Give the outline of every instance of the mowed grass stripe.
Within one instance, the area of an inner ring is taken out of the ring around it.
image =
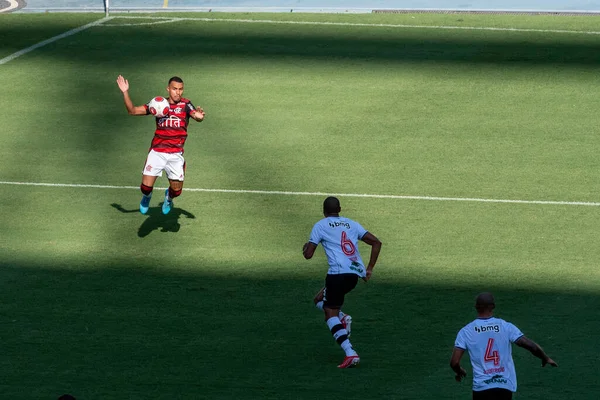
[[[560,201],[532,200],[500,199],[469,198],[451,197],[426,196],[375,194],[341,193],[309,192],[287,191],[276,191],[245,189],[222,189],[200,188],[185,188],[185,191],[196,192],[232,193],[245,194],[283,195],[298,196],[332,196],[362,198],[396,199],[401,200],[451,201],[494,203],[534,204],[545,205],[591,206],[600,206],[600,202]],[[137,190],[140,188],[136,186],[102,185],[86,184],[41,183],[31,182],[20,182],[0,181],[0,185],[44,186],[51,187],[89,188],[104,189],[132,189]],[[158,190],[165,189],[165,187],[154,187]]]

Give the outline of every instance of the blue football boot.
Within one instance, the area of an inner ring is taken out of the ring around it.
[[[165,197],[164,202],[162,206],[162,212],[165,216],[166,215],[170,212],[172,207],[173,207],[173,201],[169,198],[168,193],[169,189],[167,188],[165,192]]]
[[[152,196],[152,193],[148,194],[150,195],[143,195],[142,199],[140,203],[140,211],[142,214],[146,214],[148,212],[149,206],[150,201]]]

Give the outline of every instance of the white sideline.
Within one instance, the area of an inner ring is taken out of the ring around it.
[[[213,18],[175,17],[155,17],[133,16],[113,16],[114,19],[132,19],[155,20],[170,20],[167,22],[193,21],[210,22],[254,23],[273,24],[308,25],[342,26],[359,27],[369,27],[426,29],[455,30],[476,30],[489,31],[512,32],[558,33],[573,34],[600,35],[600,31],[555,30],[549,29],[511,28],[482,27],[462,26],[413,25],[403,24],[378,24],[358,23],[336,22],[287,21],[269,20],[237,19],[223,18],[225,19]],[[103,26],[121,26],[118,24],[107,24]],[[133,24],[122,24],[125,25],[135,25]]]
[[[249,194],[278,195],[305,196],[318,196],[322,197],[327,196],[388,199],[405,200],[447,201],[477,202],[484,203],[501,203],[551,205],[582,206],[600,206],[600,202],[558,201],[530,200],[493,199],[477,198],[468,198],[421,196],[397,195],[364,194],[342,193],[306,192],[284,191],[250,190],[240,189],[220,189],[198,188],[185,188],[184,190],[190,192],[205,192],[226,193]],[[11,185],[36,186],[106,189],[118,189],[139,190],[139,186],[126,186],[104,185],[81,184],[44,183],[26,182],[0,181],[0,185]],[[162,188],[156,187],[156,189],[166,189]]]
[[[75,34],[91,27],[99,25],[113,18],[114,17],[106,17],[101,19],[63,33],[43,41],[37,43],[27,48],[23,49],[8,56],[4,58],[0,59],[0,65],[5,64],[17,58],[22,55],[26,54],[34,50],[56,41],[61,39]]]

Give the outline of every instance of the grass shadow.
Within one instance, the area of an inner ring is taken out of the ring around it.
[[[538,360],[518,348],[514,352],[519,380],[519,394],[529,399],[566,398],[573,400],[591,399],[600,389],[594,370],[595,357],[589,357],[599,325],[588,313],[573,311],[595,309],[600,303],[600,298],[593,294],[547,292],[493,288],[420,285],[382,280],[359,286],[348,296],[345,310],[354,316],[352,342],[363,360],[359,369],[339,372],[336,367],[343,355],[328,331],[321,313],[312,306],[312,297],[323,277],[288,279],[284,275],[265,278],[247,275],[228,265],[197,265],[186,271],[169,271],[142,264],[131,265],[108,261],[104,269],[78,268],[76,263],[59,268],[30,265],[0,265],[1,299],[0,313],[4,351],[0,363],[3,393],[10,399],[51,398],[68,391],[78,398],[172,399],[176,398],[219,399],[312,399],[327,396],[338,398],[435,399],[456,399],[470,396],[470,383],[457,385],[447,364],[457,331],[474,317],[473,302],[475,294],[485,288],[494,290],[498,303],[497,315],[513,322],[540,345],[562,366],[557,369],[540,369]]]
[[[142,238],[146,237],[154,231],[178,233],[181,227],[179,220],[182,216],[187,218],[194,219],[196,218],[194,214],[180,208],[173,207],[170,213],[166,215],[163,214],[161,208],[161,203],[158,207],[153,207],[149,208],[148,212],[145,216],[147,217],[140,226],[138,230],[138,236]],[[126,209],[116,203],[112,203],[111,206],[122,213],[139,213],[139,209]]]

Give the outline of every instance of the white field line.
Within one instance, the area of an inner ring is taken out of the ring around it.
[[[106,17],[101,19],[63,33],[43,41],[37,43],[27,48],[23,49],[8,56],[4,58],[0,59],[0,65],[7,63],[17,58],[34,50],[56,41],[67,37],[75,34],[91,27],[99,25],[106,21],[112,19],[112,17]]]
[[[164,24],[169,23],[178,22],[183,19],[181,18],[171,18],[167,20],[162,20],[151,22],[130,23],[116,24],[103,23],[102,26],[110,26],[108,27],[115,26],[115,27],[122,26],[136,26],[153,25]]]
[[[394,24],[379,24],[357,23],[331,22],[290,21],[264,20],[240,19],[197,18],[187,17],[180,18],[166,17],[121,16],[112,16],[116,19],[135,19],[158,20],[169,20],[170,22],[191,21],[214,22],[251,23],[274,24],[305,25],[345,26],[356,27],[381,27],[388,28],[419,29],[463,30],[476,30],[489,31],[514,32],[558,33],[573,34],[600,35],[600,31],[555,30],[551,29],[506,28],[492,27],[447,26]],[[120,26],[117,24],[110,24],[109,26]]]
[[[399,200],[451,201],[466,202],[495,203],[529,204],[544,205],[588,206],[592,206],[596,207],[600,206],[600,202],[555,201],[533,200],[486,199],[482,198],[467,198],[424,196],[392,195],[368,194],[338,193],[310,192],[280,191],[229,189],[189,188],[184,188],[185,191],[192,192],[206,192],[223,193],[246,194],[277,195],[302,196],[317,196],[321,197],[330,196],[362,198],[392,199]],[[116,189],[139,190],[139,186],[120,186],[110,185],[76,184],[48,183],[0,181],[0,185],[14,185],[31,186],[54,187],[86,188],[101,189]],[[166,189],[162,188],[156,187],[156,189]]]
[[[0,9],[0,13],[7,12],[11,10],[16,9],[19,5],[17,1],[15,0],[7,0],[9,4],[10,5],[6,8]]]

